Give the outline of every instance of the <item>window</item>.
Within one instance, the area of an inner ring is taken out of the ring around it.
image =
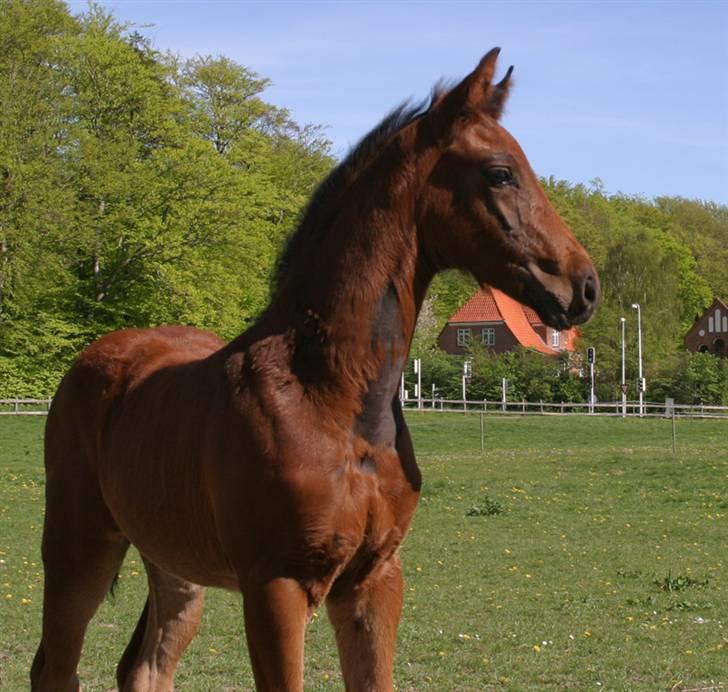
[[[468,328],[457,328],[457,345],[461,347],[469,345],[471,341],[471,330]]]
[[[560,346],[560,332],[556,330],[552,330],[551,335],[551,346],[554,348],[559,348]]]
[[[488,346],[495,346],[495,329],[490,327],[486,328],[482,328],[481,333],[481,340],[483,345]]]

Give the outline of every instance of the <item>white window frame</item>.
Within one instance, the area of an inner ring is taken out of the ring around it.
[[[561,332],[557,330],[551,330],[551,346],[554,348],[561,348]]]
[[[456,333],[456,342],[458,347],[464,347],[470,345],[472,337],[471,330],[470,328],[458,327]]]
[[[496,341],[495,328],[493,327],[482,327],[481,330],[481,343],[485,346],[495,346]]]

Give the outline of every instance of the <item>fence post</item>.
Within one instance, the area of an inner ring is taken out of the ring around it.
[[[482,412],[480,415],[480,447],[481,455],[484,451],[484,415]]]

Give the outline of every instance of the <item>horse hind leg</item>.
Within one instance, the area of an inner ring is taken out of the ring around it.
[[[74,692],[80,688],[76,671],[87,626],[108,591],[122,563],[129,544],[116,527],[103,501],[97,483],[90,476],[87,465],[63,459],[63,465],[49,465],[42,550],[45,576],[43,604],[43,629],[41,641],[31,668],[31,688],[33,692]]]
[[[197,632],[204,605],[204,588],[163,571],[145,558],[149,587],[149,596],[131,640],[124,653],[117,669],[117,681],[120,692],[171,692],[177,664],[183,653]]]

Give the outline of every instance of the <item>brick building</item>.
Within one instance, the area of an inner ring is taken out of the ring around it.
[[[516,301],[497,289],[490,287],[484,287],[477,292],[458,310],[452,315],[438,338],[439,347],[451,354],[461,355],[466,352],[468,346],[476,341],[497,353],[508,351],[520,345],[548,355],[557,355],[563,352],[573,352],[575,339],[579,335],[575,328],[559,331],[545,325],[534,310]]]
[[[687,349],[692,352],[707,352],[719,357],[726,357],[727,353],[726,347],[728,340],[728,308],[722,300],[716,298],[709,308],[698,318],[685,337],[684,342]]]

